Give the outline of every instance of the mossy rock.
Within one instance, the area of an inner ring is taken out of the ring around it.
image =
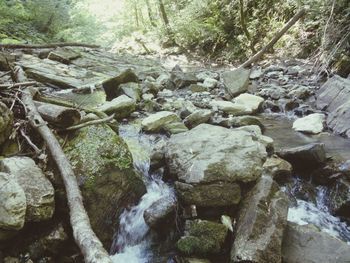
[[[4,143],[7,140],[10,135],[12,131],[13,123],[13,116],[12,112],[8,109],[6,105],[1,102],[0,103],[0,145]]]
[[[108,250],[109,249],[113,235],[117,227],[119,215],[125,207],[134,203],[144,194],[146,190],[143,182],[141,176],[134,171],[132,156],[125,142],[107,125],[98,125],[96,126],[89,126],[82,129],[65,145],[64,150],[67,156],[70,160],[79,183],[84,199],[84,204],[88,212],[93,229]]]
[[[182,254],[187,255],[192,255],[203,256],[220,253],[226,238],[228,230],[227,227],[222,224],[217,223],[204,220],[197,220],[193,221],[186,221],[186,236],[182,237],[176,244],[177,248]]]

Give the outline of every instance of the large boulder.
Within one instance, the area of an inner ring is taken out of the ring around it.
[[[288,206],[289,205],[287,196],[283,192],[279,191],[279,187],[270,176],[263,175],[259,180],[253,189],[249,192],[242,205],[237,223],[236,234],[235,240],[231,250],[231,262],[277,263],[280,263],[282,258],[281,251],[283,232],[287,222]]]
[[[153,203],[150,207],[145,210],[143,216],[146,223],[146,224],[152,228],[156,229],[160,228],[160,225],[163,224],[169,220],[174,213],[175,212],[176,204],[176,200],[171,196],[167,196],[160,199]]]
[[[13,116],[12,112],[8,109],[6,105],[1,102],[0,103],[0,145],[6,141],[11,133],[12,130]]]
[[[23,227],[25,222],[26,204],[26,199],[25,194],[21,186],[17,182],[16,178],[12,175],[5,173],[0,172],[0,229],[0,242],[9,237],[18,230],[19,230]]]
[[[12,157],[10,158],[6,158],[0,161],[1,171],[11,174],[15,177],[19,185],[23,188],[26,198],[27,206],[26,217],[26,221],[38,222],[52,218],[55,209],[54,194],[54,189],[50,181],[47,179],[42,171],[30,157]]]
[[[350,218],[350,182],[348,181],[344,178],[341,178],[334,182],[329,189],[329,205],[331,212],[339,216]]]
[[[225,225],[217,223],[204,220],[195,220],[193,221],[186,221],[185,234],[176,244],[177,249],[184,255],[193,255],[204,256],[212,254],[217,254],[221,252],[224,243],[228,232],[228,228]]]
[[[330,113],[327,118],[327,123],[328,127],[332,129],[336,133],[350,137],[350,80],[343,78],[339,76],[335,75],[326,82],[320,89],[317,94],[317,106],[319,109],[326,110]]]
[[[293,125],[293,129],[297,131],[304,132],[304,133],[317,134],[322,132],[324,128],[325,117],[324,114],[318,113],[314,113],[302,118],[300,118],[294,121]]]
[[[248,70],[243,68],[239,68],[231,71],[227,71],[222,74],[222,80],[225,86],[225,88],[229,95],[233,97],[241,93],[243,93],[247,91],[248,87],[250,74],[250,70]]]
[[[118,219],[121,212],[125,207],[136,202],[145,192],[145,187],[143,182],[141,176],[134,172],[132,156],[125,142],[107,125],[98,125],[85,127],[75,134],[73,138],[66,143],[64,150],[72,165],[80,186],[84,199],[84,205],[87,211],[94,231],[106,247],[110,247],[113,234],[116,230]]]
[[[184,121],[185,124],[188,128],[192,128],[199,125],[199,124],[206,123],[210,119],[212,115],[212,111],[211,110],[201,109],[202,110],[197,110],[186,117]]]
[[[177,64],[172,70],[170,78],[171,80],[174,84],[176,88],[183,88],[192,84],[194,84],[198,82],[198,80],[194,73],[190,73],[184,72]]]
[[[176,184],[176,189],[182,201],[200,206],[222,206],[235,204],[239,202],[240,198],[240,189],[236,183],[254,181],[261,176],[262,169],[262,165],[267,155],[265,146],[259,140],[262,138],[261,133],[256,135],[251,132],[246,130],[228,129],[222,127],[206,124],[200,124],[190,131],[172,136],[165,147],[165,158],[169,174],[180,182]]]
[[[252,112],[244,106],[244,105],[236,103],[229,101],[213,100],[210,102],[210,106],[215,110],[219,110],[224,112],[225,113],[230,114],[234,116],[237,116],[249,114]]]
[[[261,97],[246,93],[240,95],[233,100],[235,104],[241,105],[245,107],[248,113],[255,113],[259,110],[261,106],[264,101],[265,100]]]
[[[322,232],[313,225],[305,225],[301,226],[289,222],[284,235],[282,248],[283,258],[283,262],[288,263],[301,263],[299,262],[308,263],[346,263],[350,261],[350,246],[344,242],[331,236],[324,232]]]

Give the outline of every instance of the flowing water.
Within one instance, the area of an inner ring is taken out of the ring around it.
[[[174,190],[170,186],[163,182],[160,174],[149,174],[150,162],[150,152],[152,144],[156,141],[156,137],[141,134],[139,130],[136,126],[128,125],[120,126],[120,134],[127,143],[133,156],[134,166],[143,176],[147,191],[145,195],[141,199],[139,203],[130,209],[124,210],[120,217],[120,225],[116,237],[112,246],[112,251],[117,252],[111,257],[113,262],[118,263],[122,262],[135,263],[145,263],[152,262],[152,253],[151,246],[153,242],[152,232],[145,222],[143,217],[144,211],[152,205],[156,201],[164,197],[171,197],[175,198]]]

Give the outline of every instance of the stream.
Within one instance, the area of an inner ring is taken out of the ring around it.
[[[151,246],[154,242],[152,232],[145,222],[143,215],[145,210],[151,206],[155,202],[161,198],[166,197],[175,197],[174,189],[164,182],[161,174],[149,174],[150,164],[150,153],[152,144],[154,144],[157,138],[151,135],[146,135],[142,134],[137,126],[131,125],[121,125],[119,131],[121,136],[126,142],[132,154],[135,168],[143,177],[147,191],[138,204],[129,209],[125,209],[120,218],[119,229],[113,243],[111,251],[115,254],[111,257],[113,262],[118,263],[122,262],[135,263],[143,263],[152,262],[152,253]]]

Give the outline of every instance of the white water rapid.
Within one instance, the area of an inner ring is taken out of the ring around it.
[[[144,177],[144,181],[146,185],[147,192],[141,199],[139,203],[130,209],[125,209],[120,218],[120,223],[116,238],[111,248],[117,253],[111,256],[113,262],[118,263],[122,262],[133,263],[145,263],[152,262],[152,253],[151,249],[152,241],[152,236],[149,227],[145,222],[143,216],[144,211],[152,205],[156,201],[163,197],[175,197],[173,189],[161,180],[161,175],[153,174],[149,175],[150,161],[149,159],[151,147],[154,142],[155,138],[151,136],[142,135],[137,127],[129,125],[120,126],[120,134],[127,143],[133,156],[134,166]]]

